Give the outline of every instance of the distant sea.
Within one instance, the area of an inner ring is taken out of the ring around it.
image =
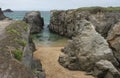
[[[5,15],[6,16],[16,20],[23,20],[24,17],[27,12],[30,12],[28,11],[15,11],[13,12],[6,12],[4,13]],[[41,15],[44,19],[45,24],[49,24],[50,16],[50,11],[40,11]]]

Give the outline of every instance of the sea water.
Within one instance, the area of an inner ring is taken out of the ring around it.
[[[66,44],[67,40],[67,38],[60,36],[57,34],[50,32],[48,26],[50,22],[50,12],[48,11],[40,11],[41,13],[41,15],[44,19],[44,25],[45,23],[44,28],[40,33],[33,35],[33,38],[36,44],[36,45],[41,46],[64,46]],[[18,20],[23,20],[24,17],[27,12],[30,12],[28,11],[16,11],[12,12],[6,12],[4,13],[5,15],[6,16],[13,19]]]

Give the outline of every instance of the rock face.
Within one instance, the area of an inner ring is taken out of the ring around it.
[[[10,9],[5,9],[7,10],[3,10],[3,12],[14,12]]]
[[[94,73],[97,78],[120,78],[119,66],[120,64],[120,51],[119,47],[120,39],[120,15],[120,7],[116,8],[111,7],[107,8],[98,7],[94,7],[90,8],[83,8],[71,10],[63,11],[55,11],[57,10],[51,11],[51,18],[49,27],[50,31],[54,32],[61,35],[72,38],[73,39],[69,41],[68,45],[63,48],[65,49],[62,49],[63,54],[59,57],[59,60],[58,60],[61,65],[69,69],[76,70],[93,71],[93,75]],[[93,68],[96,67],[95,69]]]
[[[110,61],[116,66],[120,65],[119,64],[115,58],[113,54],[111,49],[110,49],[108,44],[106,40],[98,33],[96,31],[94,26],[89,22],[85,20],[79,20],[81,21],[77,22],[78,30],[76,37],[75,37],[70,41],[69,42],[67,46],[65,46],[65,48],[63,50],[64,55],[61,55],[59,59],[59,63],[63,66],[69,69],[76,70],[80,70],[89,71],[93,70],[94,67],[96,62],[100,61],[101,59],[105,60],[109,60]]]
[[[74,10],[60,11],[51,11],[51,18],[49,28],[51,31],[59,34],[62,35],[69,37],[71,37],[75,35],[74,32],[76,31],[77,25],[76,21],[80,21],[81,19],[85,19],[91,22],[95,27],[96,31],[100,33],[102,36],[106,38],[108,33],[110,29],[120,18],[120,12],[115,11],[115,12],[104,11],[104,8],[95,8],[97,9],[84,10],[78,9]]]
[[[33,52],[35,49],[34,43],[32,41],[30,37],[30,26],[24,22],[22,21],[12,21],[14,22],[7,26],[6,25],[5,32],[2,34],[5,35],[3,39],[2,37],[0,40],[0,78],[17,78],[15,77],[20,78],[45,78],[43,77],[44,73],[42,71],[42,69],[40,61],[35,61],[37,60],[33,58]],[[35,67],[34,64],[39,64],[40,66],[38,67],[41,67],[41,70],[39,70],[40,68],[39,69],[36,65]],[[35,75],[39,73],[39,76]],[[33,71],[34,69],[34,73]]]
[[[117,22],[110,30],[107,37],[107,41],[109,42],[110,46],[112,49],[115,56],[119,62],[120,64],[120,22]]]
[[[94,68],[94,75],[98,77],[96,78],[120,78],[120,73],[114,66],[110,61],[104,60],[99,60],[101,61],[97,62],[95,67]]]
[[[27,13],[26,14],[23,20],[27,23],[30,24],[31,28],[31,32],[32,34],[37,33],[38,33],[42,30],[44,23],[43,18],[41,16],[39,11],[35,11]]]
[[[2,20],[6,18],[3,13],[0,7],[0,20]]]

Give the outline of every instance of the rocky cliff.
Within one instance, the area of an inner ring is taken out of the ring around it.
[[[98,7],[94,8],[95,7],[91,8],[83,8],[71,10],[63,11],[56,11],[58,10],[51,11],[51,18],[49,28],[51,31],[59,34],[64,36],[71,37],[77,34],[74,32],[76,32],[78,28],[77,22],[79,22],[79,20],[84,19],[85,19],[92,22],[92,23],[95,27],[96,31],[100,33],[102,36],[107,37],[107,34],[110,28],[119,20],[120,16],[119,7],[117,10],[114,8],[106,8]]]
[[[119,39],[120,39],[119,35],[120,17],[120,9],[118,10],[116,10],[108,11],[108,8],[106,9],[98,7],[91,10],[86,9],[84,10],[79,9],[75,10],[59,11],[52,11],[51,14],[51,22],[49,28],[50,30],[59,34],[62,35],[72,38],[64,48],[65,49],[62,49],[63,54],[59,56],[59,63],[66,68],[73,70],[82,70],[93,73],[90,73],[98,78],[120,78],[120,70],[119,72],[120,66],[120,58],[119,44],[120,46]]]
[[[9,17],[8,20],[4,20],[3,19],[3,15],[5,19],[6,18],[3,13],[4,12],[0,11],[1,15],[0,18],[2,18],[0,22],[0,78],[17,78],[15,77],[20,78],[45,78],[45,74],[42,69],[42,66],[40,60],[36,59],[33,57],[33,53],[35,50],[35,46],[31,38],[31,30],[32,26],[31,25],[33,24],[28,24],[23,21],[21,21],[9,20]],[[31,20],[33,21],[36,19]]]
[[[29,32],[33,33],[31,34],[38,33],[43,29],[44,24],[44,20],[41,16],[40,12],[38,11],[32,11],[34,12],[30,12],[26,13],[26,14],[23,20],[27,23],[30,24],[31,28],[31,31]]]
[[[1,35],[0,42],[0,78],[17,78],[15,77],[20,78],[44,78],[45,76],[45,75],[42,70],[42,66],[40,62],[40,60],[34,59],[33,56],[33,52],[35,51],[35,47],[30,36],[30,26],[24,22],[22,21],[15,21],[11,20],[11,22],[7,20],[7,21],[4,22],[7,23],[3,25],[4,21],[1,21],[1,30],[0,30],[1,32],[0,37]],[[5,25],[7,26],[4,26]],[[5,27],[2,27],[3,26]]]
[[[3,13],[1,7],[0,9],[0,20],[2,20],[6,18]]]

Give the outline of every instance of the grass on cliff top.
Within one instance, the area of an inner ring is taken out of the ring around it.
[[[28,31],[28,24],[24,23],[26,22],[21,21],[17,21],[11,24],[7,27],[6,28],[6,33],[8,36],[7,35],[8,39],[7,37],[5,41],[6,42],[5,45],[7,46],[14,47],[14,51],[13,49],[12,53],[15,59],[19,60],[20,61],[21,61],[23,53],[23,50],[27,43],[27,41],[25,37],[25,33],[26,35]]]
[[[21,21],[17,21],[9,25],[6,29],[7,33],[19,35],[22,34],[20,33],[28,30],[28,24],[24,23],[26,22]]]
[[[101,7],[98,6],[94,7],[83,7],[76,10],[79,11],[89,11],[93,13],[100,12],[120,12],[120,7]]]

